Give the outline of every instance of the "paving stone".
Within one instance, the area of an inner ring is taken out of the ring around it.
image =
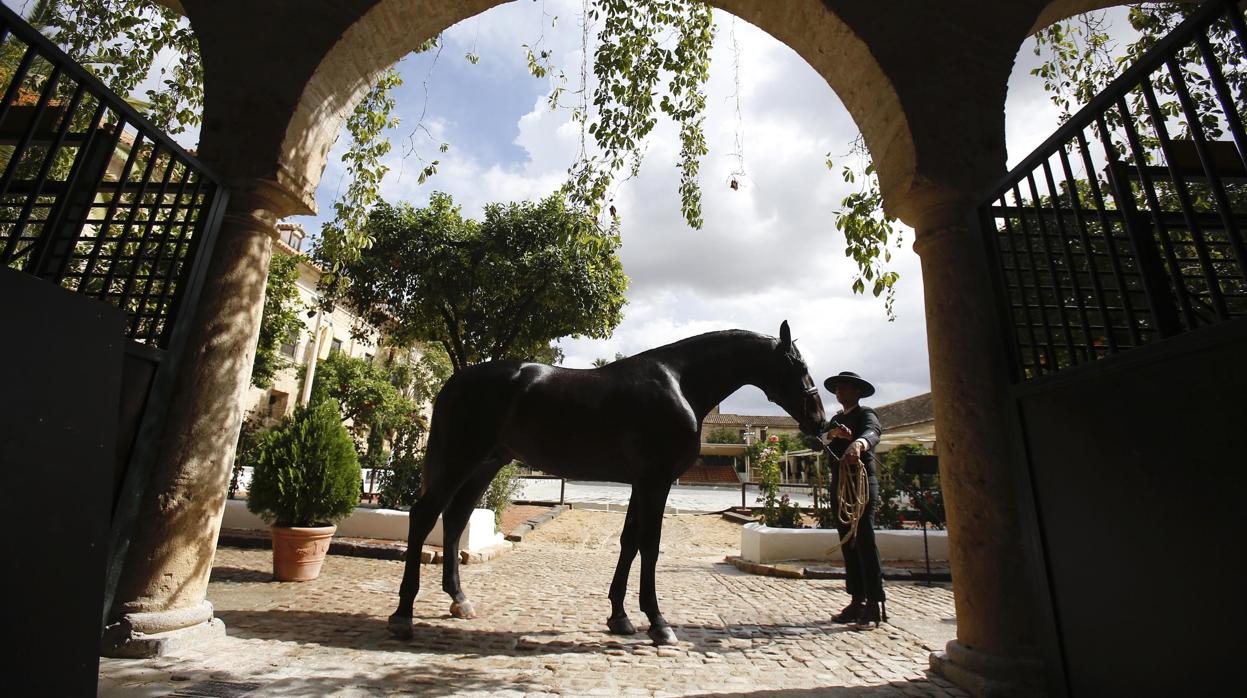
[[[657,582],[662,611],[681,640],[677,646],[654,648],[644,633],[648,623],[637,602],[640,562],[634,563],[625,605],[640,632],[628,637],[609,635],[604,626],[611,609],[606,594],[619,550],[615,535],[596,548],[543,542],[542,531],[533,531],[506,554],[460,568],[463,588],[482,615],[468,622],[449,617],[449,598],[440,590],[441,570],[424,565],[411,641],[390,639],[384,623],[396,604],[401,561],[332,556],[318,580],[302,583],[272,582],[270,553],[261,549],[220,548],[208,596],[227,629],[227,637],[154,660],[101,659],[100,695],[166,695],[194,680],[260,683],[256,695],[619,695],[710,695],[726,693],[785,691],[784,696],[816,695],[855,685],[865,696],[934,696],[965,695],[927,673],[929,648],[940,648],[955,634],[953,600],[950,586],[888,583],[888,612],[893,622],[874,632],[856,632],[828,620],[847,600],[842,580],[748,575],[722,562],[727,553],[668,546],[658,563]],[[595,514],[618,531],[623,515]]]

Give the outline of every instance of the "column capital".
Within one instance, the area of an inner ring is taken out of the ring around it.
[[[273,180],[265,179],[237,179],[226,182],[231,196],[226,207],[225,218],[229,225],[245,228],[261,230],[273,239],[278,239],[277,221],[287,216],[303,212],[303,203],[301,197],[295,192]]]
[[[885,210],[916,230],[937,229],[964,224],[968,214],[976,205],[974,194],[956,186],[927,180],[917,180],[905,191],[884,191]]]

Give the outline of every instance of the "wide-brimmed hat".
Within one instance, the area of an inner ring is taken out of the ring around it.
[[[828,391],[834,393],[835,389],[838,384],[848,384],[858,388],[861,392],[861,397],[867,397],[872,395],[876,392],[874,386],[854,372],[845,371],[833,376],[829,377],[824,381],[824,385]]]

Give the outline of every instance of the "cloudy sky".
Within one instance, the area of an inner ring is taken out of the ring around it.
[[[845,256],[833,213],[850,186],[823,163],[828,152],[841,164],[858,129],[828,85],[796,53],[753,26],[718,11],[705,129],[711,152],[702,162],[704,229],[688,229],[679,211],[676,131],[662,121],[650,140],[639,176],[616,185],[612,200],[622,218],[621,260],[631,281],[623,322],[607,340],[566,339],[561,342],[568,367],[589,367],[595,358],[634,353],[717,328],[741,328],[774,335],[786,318],[816,381],[842,370],[857,371],[878,386],[872,404],[879,405],[927,392],[930,386],[918,258],[912,251],[913,232],[906,228],[892,265],[900,274],[893,323],[886,319],[882,299],[850,293],[854,267]],[[478,217],[485,202],[543,198],[562,183],[579,147],[580,129],[570,118],[581,66],[580,2],[567,0],[510,3],[465,21],[443,33],[441,50],[407,57],[398,65],[405,84],[396,92],[400,125],[389,134],[394,144],[382,197],[424,205],[432,191],[449,192],[469,216]],[[1056,111],[1029,70],[1037,64],[1029,41],[1021,47],[1009,89],[1007,133],[1011,163],[1021,159],[1056,128]],[[551,85],[528,74],[523,44],[550,50],[554,64],[569,76],[562,108],[552,110],[545,100]],[[316,196],[322,216],[294,218],[315,236],[345,182],[339,158],[347,139],[338,139]],[[746,387],[725,401],[723,411],[750,414],[780,414],[758,389]],[[417,183],[418,171],[431,159],[441,160],[437,174],[422,186]],[[738,168],[745,172],[735,192],[727,184]],[[736,157],[736,139],[743,143],[743,161]],[[469,52],[480,57],[476,65],[464,58]],[[834,397],[823,394],[825,405],[835,406]],[[179,139],[193,145],[194,133]]]
[[[704,229],[687,228],[679,212],[676,131],[662,123],[649,143],[640,176],[617,185],[613,201],[622,218],[621,262],[631,281],[623,321],[609,340],[564,339],[565,366],[589,368],[595,358],[634,353],[706,331],[737,327],[774,335],[786,318],[816,380],[843,370],[856,371],[877,385],[876,406],[930,390],[919,260],[912,250],[913,232],[907,229],[892,261],[900,276],[893,323],[887,320],[881,299],[851,294],[854,268],[843,252],[843,238],[834,227],[834,212],[850,186],[824,164],[826,153],[843,163],[858,129],[828,85],[791,49],[750,24],[718,11],[705,127],[711,151],[702,164]],[[580,129],[569,119],[581,68],[580,2],[549,0],[508,4],[462,22],[443,34],[441,51],[409,56],[399,64],[405,84],[397,91],[399,126],[391,135],[395,145],[382,188],[383,198],[424,204],[433,190],[449,192],[469,216],[477,217],[485,203],[544,197],[562,183],[579,145]],[[1009,93],[1007,131],[1011,163],[1021,159],[1055,129],[1056,111],[1029,70],[1038,63],[1029,41],[1020,50]],[[547,103],[550,81],[534,79],[527,71],[523,43],[551,50],[553,63],[569,76],[562,108],[552,110]],[[343,137],[335,147],[317,195],[322,216],[297,219],[314,235],[345,182],[338,158],[346,144]],[[746,386],[723,403],[723,411],[747,414],[781,414],[757,389]],[[439,159],[438,173],[422,186],[416,178],[425,161]],[[742,167],[735,142],[743,141],[743,172],[739,191],[728,187],[732,174]],[[448,153],[437,152],[441,141],[451,144]],[[480,57],[476,65],[464,58],[469,52]]]
[[[651,139],[640,175],[615,187],[614,202],[622,218],[621,262],[631,281],[623,321],[609,340],[566,339],[561,342],[568,367],[589,367],[595,358],[634,353],[706,331],[737,327],[774,335],[786,318],[816,380],[843,370],[857,371],[877,385],[876,406],[930,390],[919,264],[908,228],[893,259],[900,278],[894,323],[887,320],[881,299],[850,293],[854,268],[843,252],[843,238],[834,227],[834,211],[849,188],[824,162],[826,153],[843,162],[858,129],[829,86],[795,52],[755,27],[719,11],[705,126],[711,151],[702,164],[704,229],[687,228],[679,212],[676,131],[661,125]],[[566,108],[551,110],[546,99],[551,83],[528,75],[522,44],[540,44],[569,78],[565,106],[575,104],[580,68],[579,2],[548,0],[508,4],[467,20],[443,33],[441,52],[409,56],[399,64],[404,84],[397,93],[400,125],[391,136],[395,144],[382,190],[384,198],[423,204],[433,190],[449,192],[469,216],[478,216],[485,202],[544,197],[562,182],[579,146],[580,132]],[[1010,162],[1020,159],[1052,132],[1057,114],[1029,69],[1037,63],[1029,43],[1021,48],[1010,88],[1008,130]],[[750,414],[780,414],[758,389],[746,386],[724,402],[723,411]],[[326,213],[345,181],[337,159],[346,144],[340,138],[318,190],[319,209]],[[440,159],[438,173],[422,186],[416,183],[423,160]],[[740,166],[735,145],[739,134],[743,144],[743,172],[739,191],[727,185]],[[319,229],[323,216],[299,219],[311,233]],[[451,144],[447,154],[436,151],[442,141]],[[469,52],[481,58],[476,65],[464,58]]]

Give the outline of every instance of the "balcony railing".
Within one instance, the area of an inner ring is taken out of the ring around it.
[[[1247,134],[1244,130],[1244,91],[1247,87],[1247,25],[1236,1],[1210,0],[1150,50],[1020,164],[986,198],[981,211],[1005,326],[1009,329],[1017,382],[1025,381],[1209,325],[1247,316],[1247,253],[1242,232],[1247,223]]]
[[[0,9],[0,264],[38,276],[67,289],[108,302],[126,311],[128,338],[159,349],[167,349],[176,317],[188,301],[188,275],[207,230],[213,230],[225,197],[220,183],[194,158],[6,7]]]

